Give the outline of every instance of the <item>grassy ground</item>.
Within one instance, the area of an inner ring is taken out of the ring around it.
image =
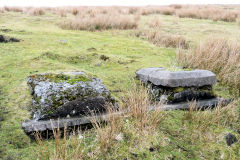
[[[18,43],[0,43],[0,85],[1,93],[0,97],[4,119],[1,123],[0,134],[0,157],[16,159],[36,159],[39,147],[35,142],[31,142],[21,129],[21,122],[30,117],[29,105],[31,101],[26,81],[26,77],[32,73],[44,72],[60,70],[82,70],[96,75],[101,78],[117,99],[122,95],[119,91],[124,90],[130,86],[131,78],[135,76],[135,71],[143,67],[157,67],[161,66],[166,67],[175,63],[176,49],[170,48],[162,48],[155,46],[149,42],[128,35],[133,30],[123,31],[111,31],[95,32],[62,30],[57,24],[64,19],[59,16],[48,13],[42,16],[31,16],[21,13],[7,12],[0,15],[0,29],[12,29],[8,32],[0,31],[0,33],[24,40]],[[236,159],[240,159],[239,146],[227,147],[224,140],[224,134],[228,132],[234,133],[240,138],[236,131],[239,124],[234,123],[214,125],[209,125],[205,133],[209,136],[205,139],[198,138],[203,132],[197,126],[199,122],[192,124],[186,115],[186,112],[178,111],[167,112],[165,119],[161,124],[159,135],[146,135],[145,141],[150,137],[153,139],[135,146],[134,142],[122,142],[115,147],[110,153],[104,156],[99,153],[99,159],[123,159],[127,157],[131,159],[169,159],[173,158],[178,159],[219,159],[223,155],[223,159],[231,158]],[[184,35],[193,44],[205,39],[210,34],[213,36],[225,36],[234,39],[239,39],[240,31],[235,21],[231,23],[223,22],[214,22],[210,20],[182,19],[178,19],[172,16],[160,16],[162,20],[163,26],[158,30],[165,33]],[[86,140],[89,146],[95,145],[94,136],[94,131],[89,131],[86,135]],[[231,96],[220,86],[216,86],[216,92],[225,96]],[[144,23],[149,20],[152,16],[144,16],[141,21],[140,28],[145,28]],[[159,151],[151,152],[148,149],[150,145],[160,146]],[[104,61],[100,59],[101,54],[110,57],[109,61]],[[47,146],[51,148],[53,144],[51,143]],[[93,148],[89,147],[86,153]],[[129,130],[134,129],[130,126]],[[182,122],[186,119],[186,123]],[[198,133],[191,133],[195,131]]]

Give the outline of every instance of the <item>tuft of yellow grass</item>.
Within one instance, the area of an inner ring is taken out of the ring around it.
[[[168,47],[177,48],[181,46],[181,47],[186,49],[187,47],[188,49],[189,45],[187,41],[183,36],[177,35],[172,35],[168,34],[170,35],[160,33],[156,30],[151,30],[153,31],[149,31],[145,32],[145,35],[148,41],[149,41],[156,45],[161,46]]]
[[[160,28],[162,26],[162,22],[160,18],[160,17],[155,16],[155,17],[148,22],[148,26],[152,28]]]
[[[30,15],[37,16],[44,15],[45,13],[44,9],[42,8],[30,8],[32,9],[28,10],[28,12]]]
[[[234,41],[232,42],[223,38],[209,38],[206,42],[202,43],[199,44],[196,48],[192,48],[187,51],[180,49],[178,52],[178,59],[179,63],[180,63],[186,67],[196,68],[201,69],[205,69],[213,71],[217,76],[218,80],[220,80],[222,84],[226,86],[226,85],[235,90],[237,94],[240,94],[239,89],[240,91],[240,47],[238,43],[239,42]]]
[[[21,7],[16,7],[4,6],[4,10],[8,12],[23,12],[23,8]]]
[[[99,30],[118,29],[122,30],[131,29],[136,29],[138,26],[138,20],[126,15],[113,15],[99,14],[101,15],[96,15],[88,17],[76,17],[76,19],[66,21],[61,24],[61,27],[65,29],[82,30],[94,31]]]
[[[233,10],[222,9],[222,8],[215,6],[206,7],[196,6],[192,6],[188,7],[182,8],[178,10],[176,10],[176,15],[181,18],[188,18],[205,19],[210,19],[216,21],[222,21],[231,22],[236,21],[237,18],[240,13],[239,11]]]
[[[0,13],[4,13],[4,9],[2,8],[0,8]]]

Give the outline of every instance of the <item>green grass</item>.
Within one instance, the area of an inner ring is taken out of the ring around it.
[[[122,95],[118,90],[123,90],[129,88],[132,79],[135,75],[135,71],[143,67],[168,67],[175,62],[175,49],[171,48],[162,48],[155,46],[149,42],[133,37],[126,35],[132,30],[124,31],[112,31],[94,32],[80,31],[62,30],[57,24],[63,20],[59,16],[48,13],[43,16],[31,16],[20,13],[8,12],[0,15],[0,29],[5,28],[13,30],[6,33],[0,32],[2,34],[22,39],[20,43],[0,43],[0,86],[1,90],[0,99],[3,107],[4,121],[1,122],[0,135],[0,157],[16,159],[36,159],[38,147],[36,143],[31,141],[24,133],[21,128],[21,122],[29,118],[31,113],[29,107],[31,103],[31,97],[26,82],[26,77],[34,73],[78,70],[87,72],[101,78],[117,99]],[[179,111],[173,111],[168,113],[166,118],[159,128],[159,135],[152,135],[152,141],[146,142],[146,146],[135,146],[134,141],[126,142],[122,142],[114,148],[110,154],[99,158],[119,159],[124,158],[129,155],[131,159],[138,159],[129,153],[131,152],[140,155],[139,159],[162,159],[174,157],[177,159],[199,159],[201,151],[207,159],[219,158],[220,152],[226,152],[225,156],[237,159],[240,159],[239,147],[227,147],[224,140],[224,133],[229,132],[236,133],[238,123],[231,126],[210,126],[207,133],[213,136],[220,136],[208,142],[202,141],[194,136],[191,128],[198,124],[187,123],[186,125],[182,125],[182,120],[185,116],[185,112]],[[209,20],[183,19],[178,19],[178,24],[172,24],[177,18],[170,16],[161,16],[163,22],[163,26],[161,32],[184,35],[189,40],[193,43],[197,43],[200,39],[204,39],[210,34],[229,37],[239,39],[238,34],[240,31],[237,27],[237,23],[213,22]],[[158,152],[148,152],[148,146],[153,144],[161,146]],[[229,96],[228,92],[222,90],[221,86],[217,86],[216,90],[220,95]],[[90,146],[95,144],[94,138],[88,138],[86,143]],[[104,61],[100,59],[101,54],[109,57],[109,61]],[[85,133],[89,137],[94,136],[94,133]],[[142,23],[150,17],[143,16]],[[53,146],[50,140],[49,147]],[[188,151],[182,151],[181,147]],[[173,143],[169,144],[168,139]],[[140,27],[144,28],[143,23]],[[206,152],[206,147],[209,148]]]

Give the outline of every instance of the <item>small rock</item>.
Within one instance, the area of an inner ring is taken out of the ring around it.
[[[230,133],[228,133],[225,138],[226,140],[227,145],[230,146],[234,143],[238,141],[235,135],[234,135]]]
[[[95,65],[99,67],[103,64],[101,62],[100,62]]]
[[[78,139],[83,139],[84,138],[81,134],[80,136],[79,134]]]

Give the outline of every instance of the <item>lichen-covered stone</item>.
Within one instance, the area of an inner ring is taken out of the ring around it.
[[[152,84],[148,84],[148,86],[151,92],[152,96],[154,100],[159,101],[171,103],[175,103],[194,100],[199,100],[215,98],[216,97],[213,91],[211,86],[195,87],[178,87],[172,88],[168,87],[158,86]]]
[[[30,88],[33,99],[33,118],[37,120],[47,119],[68,116],[75,116],[74,112],[79,113],[75,115],[77,116],[81,113],[86,113],[81,111],[84,107],[84,103],[89,104],[93,104],[96,106],[90,108],[94,109],[96,112],[104,110],[102,108],[105,102],[112,102],[113,100],[110,93],[100,79],[92,77],[83,72],[63,72],[65,73],[55,74],[51,73],[41,74],[32,75],[27,78],[27,82]],[[102,97],[100,101],[99,97]]]
[[[142,82],[147,85],[152,95],[153,100],[166,102],[170,104],[175,103],[184,102],[194,100],[201,100],[214,98],[216,97],[212,89],[212,85],[216,84],[216,75],[210,71],[204,70],[195,70],[176,68],[172,68],[168,69],[164,68],[144,68],[136,71],[137,78]]]

